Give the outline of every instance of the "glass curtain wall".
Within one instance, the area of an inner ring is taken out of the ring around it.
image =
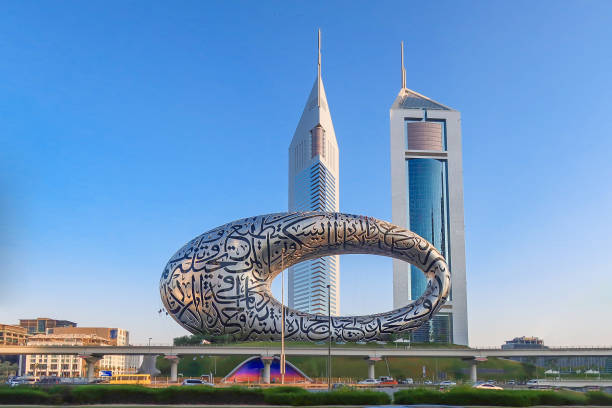
[[[447,164],[445,160],[416,158],[407,160],[407,164],[409,191],[409,229],[427,240],[435,246],[449,262],[448,255],[448,221],[447,198]],[[416,299],[424,293],[427,281],[422,271],[411,265],[411,299]]]

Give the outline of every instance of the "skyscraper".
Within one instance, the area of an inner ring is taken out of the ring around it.
[[[459,112],[407,88],[402,44],[402,87],[390,110],[391,172],[392,196],[392,220],[394,224],[407,228],[431,242],[445,257],[450,267],[452,282],[450,299],[433,319],[411,334],[414,342],[442,342],[468,345],[464,221],[461,132],[461,116]],[[419,297],[425,290],[426,278],[419,269],[400,261],[393,260],[393,302],[395,308],[403,306]]]
[[[318,69],[316,78],[289,148],[289,198],[288,203],[289,211],[321,211],[334,212],[339,210],[339,188],[338,147],[321,75],[321,35],[319,30],[318,45]],[[327,285],[330,284],[330,307],[332,315],[338,315],[340,302],[339,293],[340,278],[338,256],[329,256],[324,258],[303,262],[288,269],[288,294],[289,306],[300,311],[318,314],[328,314],[328,294]]]

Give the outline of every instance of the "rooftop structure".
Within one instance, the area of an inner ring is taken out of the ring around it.
[[[502,349],[539,349],[548,348],[544,344],[543,340],[536,337],[529,337],[523,336],[521,337],[515,337],[514,339],[506,341],[504,345],[501,346]]]
[[[76,327],[78,324],[67,320],[58,320],[47,318],[40,317],[35,319],[19,319],[19,326],[26,328],[29,334],[46,333],[47,329],[51,328],[60,327]]]

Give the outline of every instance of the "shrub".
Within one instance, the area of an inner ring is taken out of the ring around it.
[[[309,392],[299,387],[275,387],[266,389],[263,392],[264,397],[267,404],[278,405],[292,405],[296,399],[298,395],[303,394]]]
[[[587,399],[587,404],[590,405],[608,406],[612,406],[612,394],[607,394],[603,392],[598,391],[596,392],[587,392],[585,395]]]
[[[102,404],[125,403],[156,403],[155,395],[157,390],[141,386],[123,385],[83,385],[75,387],[72,391],[73,402],[79,404]]]
[[[8,388],[4,388],[0,389],[0,404],[45,404],[50,403],[50,398],[49,394],[42,390],[22,387],[24,388],[16,388],[12,389]]]
[[[250,389],[242,387],[216,388],[204,386],[195,386],[191,387],[169,387],[156,390],[156,402],[163,404],[239,404],[264,404],[264,399],[262,391],[258,389]]]
[[[366,390],[343,390],[315,392],[310,392],[301,388],[289,387],[267,389],[264,392],[266,403],[274,405],[291,405],[295,406],[316,405],[379,405],[390,404],[391,398],[385,393]]]
[[[612,405],[612,398],[602,393],[592,393],[586,394],[568,391],[503,390],[483,390],[464,387],[458,387],[446,392],[442,392],[426,389],[404,390],[395,393],[394,398],[396,404],[413,404],[426,403],[435,404],[507,406],[558,405],[584,405],[588,404],[605,405],[608,400],[608,405]]]
[[[537,400],[535,395],[530,391],[521,391],[483,390],[466,387],[458,387],[442,394],[442,403],[449,404],[474,405],[509,406],[527,406],[536,405]]]
[[[404,405],[412,405],[416,404],[425,403],[437,404],[441,403],[442,397],[440,392],[428,389],[420,388],[405,390],[401,390],[394,393],[394,403]]]
[[[587,396],[583,393],[568,391],[535,391],[538,395],[538,405],[583,405],[587,404]]]

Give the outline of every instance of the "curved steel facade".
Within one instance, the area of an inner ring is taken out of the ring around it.
[[[450,273],[444,257],[426,240],[412,232],[370,217],[326,212],[298,212],[263,215],[235,221],[207,232],[193,239],[174,254],[164,269],[160,282],[161,297],[167,311],[180,324],[192,333],[230,334],[237,340],[276,340],[281,338],[281,311],[285,307],[285,339],[317,341],[330,338],[335,341],[382,340],[393,334],[415,329],[433,317],[446,301],[450,290]],[[389,312],[365,316],[331,317],[300,312],[283,305],[272,296],[270,286],[273,279],[285,268],[302,262],[338,254],[372,254],[386,256],[407,262],[420,268],[427,277],[427,286],[419,298],[407,305]]]

